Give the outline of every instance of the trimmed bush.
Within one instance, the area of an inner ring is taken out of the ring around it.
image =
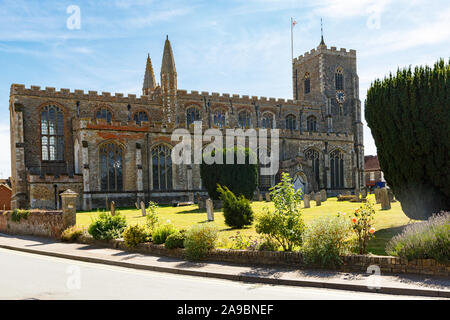
[[[223,211],[225,220],[225,224],[233,228],[241,228],[247,225],[251,225],[254,219],[253,215],[253,211],[250,204],[250,201],[243,196],[236,197],[226,186],[222,188],[219,184],[217,188],[221,195],[220,197],[223,202]]]
[[[168,249],[184,248],[184,240],[186,239],[186,235],[185,232],[175,232],[177,233],[173,233],[168,236],[165,242],[165,247]]]
[[[76,226],[72,226],[64,230],[61,235],[61,240],[64,242],[73,242],[77,241],[80,236],[84,233],[84,230],[81,228]]]
[[[184,242],[185,252],[187,259],[192,261],[199,260],[205,257],[209,251],[215,248],[215,245],[218,238],[218,229],[216,225],[212,223],[208,223],[206,224],[199,224],[195,225],[190,229],[186,233],[186,238]]]
[[[116,215],[112,216],[108,213],[102,212],[97,219],[92,222],[88,229],[88,233],[93,236],[97,240],[108,240],[120,238],[127,225],[125,217],[120,214],[119,215],[116,211]]]
[[[178,232],[178,231],[173,225],[169,224],[164,224],[166,225],[161,225],[155,228],[152,232],[152,242],[156,244],[164,244],[167,238],[172,234]]]
[[[200,173],[203,184],[211,198],[215,200],[219,200],[220,194],[217,189],[217,185],[227,186],[235,195],[242,195],[249,200],[253,199],[254,193],[256,189],[258,181],[258,168],[257,164],[250,164],[250,157],[257,157],[249,148],[237,147],[232,148],[227,148],[217,151],[223,155],[223,164],[208,164],[202,163],[200,167]],[[237,156],[241,151],[245,159],[245,164],[237,164]],[[234,157],[234,164],[226,164],[227,154],[232,158]],[[208,156],[213,158],[216,154],[215,149]],[[205,157],[207,153],[202,156]]]
[[[130,247],[134,247],[139,244],[141,243],[148,242],[150,237],[150,235],[149,231],[145,226],[137,225],[130,225],[124,230],[123,235],[124,241],[126,246]]]
[[[395,75],[391,74],[383,80],[376,80],[368,91],[365,106],[365,117],[377,147],[378,159],[386,181],[401,204],[404,212],[409,218],[417,220],[427,220],[433,213],[450,210],[450,163],[449,159],[450,141],[450,64],[440,60],[432,67],[420,67],[398,70]]]
[[[410,260],[421,259],[434,259],[440,262],[450,262],[450,212],[443,212],[433,216],[427,221],[410,225],[404,229],[402,233],[392,238],[386,246],[386,252],[391,255],[396,256]]]
[[[302,250],[304,257],[306,263],[323,266],[334,266],[342,264],[342,260],[340,256],[351,252],[355,242],[351,221],[341,216],[328,217],[319,218],[313,221],[309,227],[305,231],[303,235],[303,243]]]

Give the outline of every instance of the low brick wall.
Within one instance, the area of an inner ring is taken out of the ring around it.
[[[439,264],[434,260],[428,259],[409,261],[397,257],[385,256],[376,256],[354,255],[342,257],[344,263],[340,266],[332,269],[336,271],[349,272],[367,272],[368,267],[374,265],[379,267],[381,274],[391,273],[396,274],[417,274],[450,277],[450,264]],[[213,249],[203,261],[216,262],[224,262],[236,264],[247,265],[286,266],[300,268],[318,268],[318,266],[305,265],[301,252],[279,252],[257,251],[218,249]],[[97,241],[90,237],[83,236],[78,241],[87,244],[92,244],[119,249],[131,252],[178,258],[184,259],[184,249],[166,249],[164,245],[156,245],[152,243],[148,243],[140,244],[134,248],[128,248],[125,244],[123,240]]]
[[[30,210],[27,218],[23,218],[18,222],[12,221],[11,215],[13,211],[0,211],[0,233],[28,235],[48,237],[55,238],[59,238],[64,228],[63,216],[62,211]]]

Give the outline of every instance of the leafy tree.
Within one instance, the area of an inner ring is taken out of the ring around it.
[[[271,212],[266,207],[264,212],[258,218],[258,222],[256,226],[257,233],[265,235],[269,240],[278,244],[282,247],[284,251],[291,251],[296,247],[302,246],[302,235],[305,229],[304,221],[300,211],[301,199],[302,193],[301,189],[296,191],[293,187],[292,180],[288,173],[282,173],[282,179],[280,183],[271,189],[271,196],[274,203],[275,210]]]
[[[410,219],[426,220],[434,213],[450,209],[450,71],[450,65],[441,60],[431,68],[427,66],[399,70],[395,76],[391,74],[383,80],[376,80],[368,91],[365,106],[365,117],[370,128],[376,144],[379,161],[387,183],[392,189],[396,197],[401,203],[403,210]]]
[[[219,150],[223,155],[223,164],[207,164],[203,162],[200,167],[200,172],[202,181],[209,195],[212,199],[217,200],[220,198],[220,194],[217,189],[217,185],[225,186],[236,195],[241,195],[250,200],[253,198],[257,185],[258,179],[258,169],[257,164],[250,164],[251,157],[257,157],[249,148],[237,147],[232,148],[226,148]],[[238,152],[242,152],[245,158],[245,164],[237,164],[237,160]],[[226,164],[227,154],[234,159],[234,164]],[[215,150],[213,150],[210,155],[215,156]]]

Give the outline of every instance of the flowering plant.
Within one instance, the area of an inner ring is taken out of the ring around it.
[[[358,209],[356,209],[351,218],[353,230],[356,234],[357,238],[359,253],[362,254],[367,254],[367,249],[368,241],[374,237],[375,229],[373,226],[374,222],[375,209],[373,207],[373,203],[369,201],[364,204]]]

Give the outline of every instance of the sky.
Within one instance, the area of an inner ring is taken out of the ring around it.
[[[357,50],[357,64],[360,81],[360,96],[363,106],[367,90],[374,80],[409,65],[431,65],[440,58],[450,59],[450,5],[448,0],[202,0],[183,1],[179,0],[85,0],[0,0],[0,177],[8,177],[10,172],[9,119],[9,91],[12,83],[48,87],[89,90],[140,95],[144,74],[147,54],[150,53],[158,82],[164,42],[168,34],[174,52],[179,89],[292,99],[290,24],[291,16],[297,21],[294,31],[294,57],[317,47],[320,41],[320,19],[323,18],[324,38],[328,46]],[[364,120],[365,155],[376,154],[376,147]]]

